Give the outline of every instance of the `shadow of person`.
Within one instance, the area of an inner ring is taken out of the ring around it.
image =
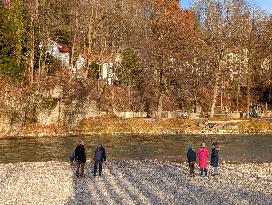
[[[73,188],[72,186],[73,191],[72,195],[68,198],[66,203],[64,204],[66,205],[85,204],[94,204],[90,190],[89,184],[92,179],[92,175],[91,171],[89,167],[90,167],[91,162],[87,161],[85,165],[84,175],[81,177],[77,177],[75,173],[76,173],[76,163],[74,162],[70,165],[72,172]]]

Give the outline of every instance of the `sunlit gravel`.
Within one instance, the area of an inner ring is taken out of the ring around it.
[[[75,165],[71,166],[69,163],[57,162],[34,162],[32,163],[24,162],[12,164],[0,164],[0,204],[22,204],[33,205],[42,204],[55,205],[64,204],[68,205],[77,204],[100,204],[104,205],[113,204],[220,204],[272,204],[272,163],[256,164],[222,164],[219,169],[220,174],[214,177],[210,176],[204,178],[199,176],[193,178],[189,177],[187,164],[160,162],[155,160],[137,161],[132,160],[130,161],[110,161],[106,162],[104,171],[102,177],[92,178],[92,162],[88,161],[86,165],[85,176],[81,178],[76,178],[74,174],[75,170]]]

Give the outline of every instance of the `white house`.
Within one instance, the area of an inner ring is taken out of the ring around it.
[[[52,56],[56,59],[60,60],[62,64],[62,66],[68,67],[69,65],[70,57],[69,52],[62,52],[62,46],[64,45],[59,44],[56,42],[52,40],[50,40],[47,47],[46,54],[48,54]]]

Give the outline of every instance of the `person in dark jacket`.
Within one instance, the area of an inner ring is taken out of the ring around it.
[[[94,159],[94,177],[96,176],[97,172],[97,167],[98,165],[99,169],[98,175],[101,176],[102,172],[102,164],[105,160],[106,162],[106,153],[104,148],[101,143],[96,149],[95,152],[94,157],[93,161]]]
[[[196,154],[194,150],[193,149],[192,145],[189,145],[187,155],[187,157],[189,165],[190,172],[189,172],[191,177],[194,177],[195,175],[194,168],[196,160]]]
[[[220,148],[219,150],[217,142],[214,142],[212,145],[211,161],[210,165],[212,166],[212,174],[213,176],[217,174],[218,170],[218,165],[219,157],[219,153],[218,155]]]
[[[75,150],[75,159],[77,163],[76,175],[77,177],[81,176],[82,177],[84,173],[84,168],[86,161],[86,154],[84,144],[83,140],[79,145],[78,144]],[[79,168],[80,170],[80,176],[79,173]]]

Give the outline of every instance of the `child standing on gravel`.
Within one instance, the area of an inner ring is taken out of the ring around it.
[[[215,175],[217,175],[218,171],[218,167],[219,155],[218,153],[220,149],[218,147],[218,143],[216,142],[215,141],[212,145],[211,161],[211,164],[210,164],[212,167],[212,173],[213,177]]]
[[[201,171],[200,175],[202,176],[207,176],[207,171],[208,173],[207,167],[207,163],[209,155],[208,152],[207,148],[205,147],[205,143],[202,143],[200,147],[197,152],[197,156],[199,161],[200,173]],[[205,175],[204,174],[205,172]]]
[[[194,150],[193,149],[192,145],[189,145],[187,155],[187,157],[189,165],[190,172],[189,172],[191,177],[194,177],[195,175],[194,168],[196,160],[196,154]]]

